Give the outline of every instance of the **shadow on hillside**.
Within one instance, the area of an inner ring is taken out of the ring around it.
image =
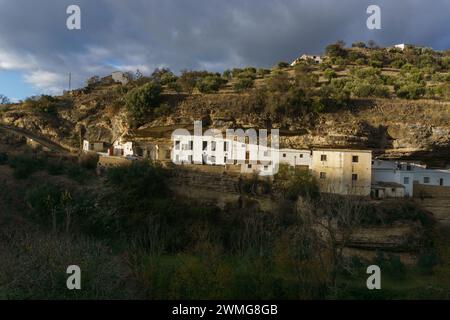
[[[360,134],[368,138],[367,142],[366,147],[373,149],[381,149],[379,150],[389,149],[393,148],[393,138],[389,135],[387,126],[380,125],[376,127],[372,125],[366,121],[360,122],[359,128]]]
[[[410,155],[403,158],[405,160],[411,161],[422,162],[426,164],[430,168],[434,168],[439,169],[445,168],[450,165],[450,145],[445,146],[434,146],[431,150],[421,151],[415,152]]]

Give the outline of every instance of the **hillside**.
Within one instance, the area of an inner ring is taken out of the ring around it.
[[[306,60],[293,67],[281,62],[271,70],[251,68],[227,70],[222,74],[192,71],[176,76],[168,70],[156,70],[151,77],[140,77],[123,86],[112,82],[110,77],[101,79],[97,77],[90,78],[87,87],[58,97],[42,96],[19,104],[0,106],[0,122],[42,134],[70,149],[79,149],[81,139],[110,142],[124,134],[146,140],[159,136],[169,136],[174,128],[192,125],[194,120],[203,120],[204,127],[225,128],[281,128],[281,146],[295,148],[322,147],[369,148],[387,157],[400,158],[404,157],[431,162],[435,166],[449,165],[450,125],[450,95],[449,52],[435,52],[429,49],[372,49],[355,47],[346,49],[336,43],[326,47],[327,57],[320,65]],[[144,101],[139,105],[132,101],[132,95],[144,94],[153,83],[156,87],[157,99]]]

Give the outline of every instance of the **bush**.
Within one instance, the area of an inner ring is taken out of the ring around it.
[[[319,187],[316,180],[309,172],[305,171],[297,170],[286,165],[282,164],[279,168],[279,171],[276,178],[281,181],[280,185],[282,193],[286,199],[293,201],[297,200],[299,196],[304,197],[312,198],[316,198],[319,194]]]
[[[277,63],[277,67],[280,69],[287,68],[290,66],[289,63],[288,63],[284,61],[281,61]]]
[[[207,76],[199,81],[197,84],[197,87],[201,93],[210,93],[217,92],[220,88],[226,81],[221,77],[217,75],[212,75],[214,76]]]
[[[397,86],[395,87],[395,91],[397,95],[399,98],[414,99],[418,99],[424,95],[426,91],[425,86],[422,84],[412,83],[408,83],[403,85]]]
[[[268,69],[260,68],[257,70],[257,76],[261,78],[263,78],[267,75],[271,73],[272,72]]]
[[[338,43],[331,44],[326,47],[325,51],[326,55],[330,57],[331,58],[344,58],[346,57],[348,52],[347,51],[344,47],[344,44],[341,42],[336,42]]]
[[[126,103],[131,119],[137,122],[142,121],[145,117],[149,115],[152,110],[159,105],[161,98],[161,92],[162,90],[160,84],[156,82],[150,82],[145,84],[130,91],[127,95],[125,99]]]
[[[47,172],[51,175],[60,175],[64,173],[64,168],[63,164],[59,161],[48,161],[47,166]]]
[[[417,263],[417,267],[418,267],[421,274],[428,275],[432,275],[434,267],[439,264],[439,259],[437,255],[434,253],[428,253],[420,255]]]
[[[84,154],[80,156],[78,161],[81,168],[82,168],[90,170],[94,170],[97,168],[97,164],[99,159],[99,156],[96,154]]]
[[[383,85],[381,85],[370,83],[366,81],[360,81],[356,80],[352,82],[351,86],[352,86],[351,90],[352,94],[356,96],[357,97],[386,97],[389,95],[389,91],[387,87]]]
[[[254,79],[249,77],[239,77],[235,82],[233,88],[237,91],[241,91],[243,90],[252,88],[254,85]]]
[[[27,98],[24,103],[24,107],[29,108],[36,109],[39,111],[43,113],[51,114],[55,114],[57,109],[57,101],[54,97],[47,95],[41,95],[43,96]]]
[[[352,47],[361,48],[366,48],[366,44],[363,42],[354,42],[356,43],[352,43]]]
[[[374,264],[378,265],[381,269],[383,273],[384,272],[392,278],[396,280],[404,280],[406,277],[406,273],[407,271],[405,265],[401,261],[399,255],[390,254],[386,255],[378,251]]]
[[[22,156],[17,156],[13,158],[9,161],[10,165],[13,170],[13,174],[15,178],[20,179],[26,179],[34,173],[45,168],[46,164],[46,159],[35,155],[20,155]]]
[[[4,165],[8,163],[8,155],[5,153],[0,153],[0,165]]]
[[[331,81],[331,79],[336,78],[337,78],[337,74],[333,69],[329,68],[324,71],[324,77],[329,81]]]
[[[170,105],[163,103],[158,107],[154,109],[154,114],[158,117],[169,115],[171,113],[172,109],[170,106]]]

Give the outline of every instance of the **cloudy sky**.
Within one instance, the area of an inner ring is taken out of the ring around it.
[[[13,99],[22,99],[31,95],[45,93],[57,94],[68,87],[68,73],[72,73],[73,87],[80,87],[90,75],[106,75],[113,70],[141,70],[145,75],[157,67],[168,67],[177,72],[183,69],[203,69],[219,71],[232,67],[244,66],[269,67],[281,60],[290,61],[301,53],[321,53],[325,45],[340,39],[347,42],[375,40],[379,45],[389,45],[397,43],[411,43],[429,46],[439,50],[450,49],[450,29],[449,24],[450,0],[191,0],[0,0],[0,92]],[[370,4],[380,5],[382,30],[369,30],[366,26],[367,15],[366,10]],[[70,30],[66,29],[67,7],[74,4],[81,8],[81,30]]]

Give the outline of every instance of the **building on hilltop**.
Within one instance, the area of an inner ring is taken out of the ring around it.
[[[117,82],[123,84],[121,85],[125,85],[129,83],[130,79],[130,77],[128,73],[120,71],[115,71],[111,73],[112,79],[112,80],[117,83]]]
[[[311,55],[303,54],[303,55],[293,61],[291,64],[292,67],[296,65],[302,61],[310,61],[316,64],[319,64],[323,62],[323,58],[319,55]]]

